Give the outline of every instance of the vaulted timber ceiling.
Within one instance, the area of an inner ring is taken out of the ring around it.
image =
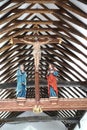
[[[85,0],[74,0],[76,1],[70,0],[34,0],[2,0],[0,3],[0,83],[4,83],[13,82],[16,80],[16,73],[19,62],[23,62],[25,64],[25,68],[28,75],[28,80],[34,80],[35,75],[34,72],[34,62],[32,54],[32,50],[33,50],[31,45],[21,44],[20,41],[16,44],[13,46],[14,45],[9,45],[9,42],[12,37],[15,39],[23,38],[28,37],[34,37],[34,34],[37,29],[33,27],[38,26],[38,35],[41,37],[50,37],[54,39],[54,38],[61,37],[63,40],[62,44],[54,43],[49,44],[41,46],[42,54],[41,58],[39,71],[41,80],[45,80],[46,76],[47,69],[48,63],[52,63],[57,67],[59,74],[59,78],[58,76],[59,81],[74,81],[83,82],[87,81],[87,12],[86,7],[87,1]],[[78,98],[79,97],[86,97],[86,92],[82,89],[78,87],[72,87],[72,85],[69,87],[64,87],[59,88],[59,96],[62,97],[66,97],[64,98],[70,97],[70,98],[74,97]],[[46,113],[51,116],[66,117],[75,117],[81,115],[82,115],[83,111],[80,112],[76,110],[75,111],[71,111],[67,110],[68,111],[64,111],[46,112]],[[6,98],[13,98],[15,97],[15,93],[14,89],[0,89],[0,93],[1,99]],[[12,117],[17,115],[20,113],[1,112],[0,118]],[[34,97],[34,89],[29,87],[27,97],[31,97],[30,98]],[[47,88],[42,87],[41,90],[41,96],[43,97],[47,97]],[[69,127],[74,125],[71,124],[73,123],[68,123],[64,119],[64,124]]]

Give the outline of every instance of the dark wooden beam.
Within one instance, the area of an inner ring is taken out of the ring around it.
[[[24,29],[24,33],[25,31],[28,32],[32,32],[36,31],[40,32],[49,31],[54,31],[52,30],[57,31],[58,29],[57,28],[53,28],[49,27],[50,28],[22,28],[22,32]],[[12,31],[20,31],[20,28],[17,28]]]
[[[61,1],[59,0],[32,0],[34,1],[30,0],[26,0],[24,1],[28,3],[43,3],[41,4],[48,3],[56,3],[57,1]],[[18,2],[16,3],[24,2],[23,0],[13,0],[13,2]],[[68,0],[63,0],[60,2],[65,2],[63,3],[70,1]]]
[[[56,120],[61,121],[66,121],[66,122],[71,124],[76,123],[80,122],[79,121],[79,117],[68,117],[70,118],[66,117],[63,118],[59,117],[59,118],[55,116],[54,117],[44,116],[31,116],[27,117],[17,117],[13,118],[15,117],[11,118],[0,119],[0,123],[5,123],[12,122],[16,123],[15,122],[21,123],[19,122],[47,122]]]
[[[86,92],[87,90],[87,82],[86,81],[82,82],[71,81],[67,82],[69,81],[58,81],[58,87],[80,87],[80,88],[85,90]],[[0,84],[0,89],[7,89],[8,88],[9,89],[16,88],[16,82],[12,82],[10,83],[6,83]],[[34,80],[31,80],[30,82],[29,80],[27,86],[30,87],[34,87],[35,85]],[[44,86],[43,87],[47,86],[47,81],[45,80],[40,80],[40,86]]]
[[[44,99],[40,99],[39,104],[38,102],[38,106],[40,106],[43,111],[48,111],[63,110],[87,110],[87,98],[67,98],[51,99],[46,98]],[[17,99],[1,99],[0,102],[0,111],[25,111],[34,110],[32,109],[36,106],[34,105],[37,105],[37,101],[34,99],[23,99],[25,100],[21,99],[23,100]]]
[[[57,1],[55,0],[26,0],[24,1],[28,3],[55,3]],[[13,2],[18,2],[16,3],[24,2],[23,0],[13,0]]]
[[[28,13],[52,13],[58,10],[59,9],[21,9],[17,11],[19,13],[23,11],[23,12]]]

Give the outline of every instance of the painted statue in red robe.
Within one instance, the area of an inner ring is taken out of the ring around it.
[[[58,97],[58,91],[57,80],[58,72],[56,68],[51,64],[49,64],[49,67],[47,75],[48,89],[49,98],[50,97]]]

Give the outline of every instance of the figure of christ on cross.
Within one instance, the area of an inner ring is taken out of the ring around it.
[[[34,59],[35,68],[35,72],[38,72],[39,68],[39,65],[41,57],[41,45],[44,45],[49,43],[49,42],[53,39],[49,38],[40,39],[36,37],[35,38],[34,40],[29,40],[31,39],[27,40],[29,39],[24,40],[26,39],[20,39],[21,41],[28,44],[33,45],[33,52],[32,52]],[[61,38],[56,38],[58,39],[58,43],[61,44],[62,40]]]

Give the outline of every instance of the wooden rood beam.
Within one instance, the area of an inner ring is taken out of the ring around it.
[[[87,110],[87,98],[66,98],[54,99],[50,99],[46,98],[44,99],[40,99],[40,102],[39,100],[38,106],[40,106],[41,107],[43,111],[48,111],[63,110]],[[16,100],[18,99],[2,99],[4,100],[0,100],[0,111],[25,111],[34,110],[32,109],[36,106],[34,105],[37,105],[37,101],[34,99]]]

